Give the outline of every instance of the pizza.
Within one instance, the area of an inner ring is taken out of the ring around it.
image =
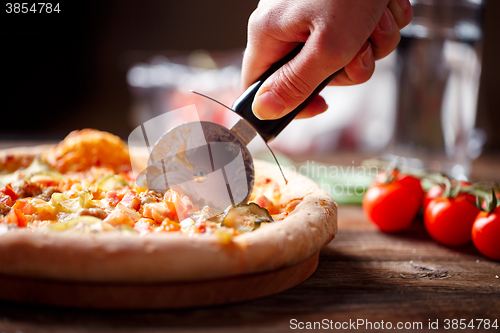
[[[337,206],[330,196],[309,179],[286,169],[288,181],[286,185],[275,165],[255,160],[255,185],[248,203],[229,207],[224,212],[214,212],[210,206],[196,206],[187,195],[170,190],[163,194],[139,187],[134,182],[133,165],[146,165],[145,159],[130,153],[125,143],[116,135],[91,129],[71,132],[59,145],[5,150],[0,157],[0,275],[68,281],[109,282],[161,282],[206,280],[274,270],[299,263],[318,253],[320,249],[333,239],[337,231]]]

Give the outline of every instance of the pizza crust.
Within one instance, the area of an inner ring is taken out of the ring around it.
[[[233,238],[231,244],[224,244],[214,235],[199,237],[189,237],[174,233],[153,234],[142,236],[105,233],[94,235],[82,235],[52,232],[46,233],[18,230],[0,235],[0,273],[25,277],[72,281],[129,282],[155,282],[196,281],[269,271],[300,263],[318,252],[335,237],[337,230],[337,206],[331,197],[311,180],[290,170],[284,170],[289,183],[285,186],[278,168],[273,164],[255,160],[256,177],[263,175],[283,185],[281,203],[286,204],[297,199],[301,200],[294,210],[282,221],[271,223],[250,233],[239,235]]]

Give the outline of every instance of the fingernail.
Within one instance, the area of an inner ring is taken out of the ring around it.
[[[378,25],[381,30],[384,31],[390,31],[393,27],[393,22],[389,13],[389,9],[387,7],[384,11],[384,12]]]
[[[373,59],[373,53],[370,49],[370,45],[371,45],[370,41],[366,41],[362,48],[361,49],[361,59],[364,67],[369,68],[371,65],[372,67]]]
[[[267,119],[276,119],[285,108],[285,106],[281,99],[272,91],[266,91],[255,99],[252,105],[252,109],[256,117],[262,120]]]
[[[400,7],[404,10],[408,7],[409,3],[409,1],[407,0],[398,0]]]

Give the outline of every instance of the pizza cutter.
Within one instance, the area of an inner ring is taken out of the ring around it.
[[[274,120],[260,120],[252,113],[252,104],[257,91],[268,77],[298,54],[303,46],[302,42],[290,53],[282,59],[274,64],[252,85],[236,100],[231,108],[224,106],[237,114],[242,118],[230,129],[216,123],[201,121],[185,123],[175,127],[166,132],[156,143],[151,151],[147,167],[136,180],[138,186],[164,193],[169,189],[173,189],[187,195],[196,204],[202,206],[207,205],[218,210],[223,210],[229,206],[246,203],[252,191],[254,182],[254,169],[252,157],[246,146],[259,134],[266,143],[271,141],[290,123],[292,119],[312,101],[318,94],[342,69],[332,74],[319,85],[307,99],[294,110],[282,118]],[[218,103],[223,104],[205,95],[195,92]]]

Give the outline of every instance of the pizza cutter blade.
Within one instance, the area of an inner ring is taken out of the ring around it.
[[[185,194],[196,204],[200,206],[207,205],[218,210],[223,210],[229,206],[246,202],[250,195],[253,185],[254,174],[252,158],[244,142],[235,133],[223,126],[215,123],[202,121],[187,123],[174,127],[163,135],[154,146],[150,155],[147,168],[140,174],[136,181],[137,186],[150,189],[163,194],[169,189]]]
[[[138,186],[154,190],[163,193],[169,189],[173,189],[182,192],[192,199],[194,203],[201,206],[206,205],[222,211],[230,205],[246,203],[252,192],[254,180],[254,169],[252,157],[246,146],[258,133],[266,143],[271,141],[290,123],[292,119],[312,101],[319,93],[342,69],[334,73],[322,82],[306,100],[290,113],[280,119],[272,120],[260,120],[252,113],[252,103],[259,88],[268,77],[298,54],[303,46],[303,42],[290,53],[272,66],[234,102],[232,108],[226,107],[242,117],[231,129],[211,122],[191,122],[180,125],[169,130],[157,141],[151,152],[147,167],[136,180]]]

